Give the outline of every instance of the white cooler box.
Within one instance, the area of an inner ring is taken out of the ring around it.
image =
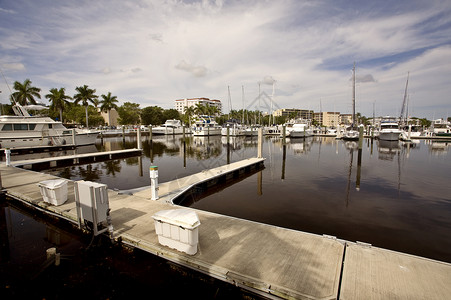
[[[155,223],[155,228],[158,238],[159,243],[163,245],[186,253],[190,255],[193,255],[197,253],[198,238],[198,229],[200,222],[195,211],[188,209],[176,209],[172,210],[165,210],[157,212],[152,216]]]
[[[56,206],[65,203],[67,200],[68,189],[67,188],[67,180],[61,179],[57,179],[55,180],[48,180],[39,182],[38,185],[40,187],[40,191],[44,201],[51,204]]]

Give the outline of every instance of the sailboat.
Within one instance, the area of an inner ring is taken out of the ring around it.
[[[353,74],[352,78],[353,82],[353,99],[352,97],[353,102],[353,106],[352,123],[350,127],[346,128],[345,132],[343,134],[342,139],[347,140],[354,140],[354,141],[359,139],[359,133],[356,129],[355,112],[355,63],[354,61],[353,70]]]

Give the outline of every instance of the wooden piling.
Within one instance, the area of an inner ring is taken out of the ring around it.
[[[141,128],[142,127],[138,126],[137,131],[137,149],[142,150],[141,132]]]
[[[258,130],[258,153],[257,157],[260,158],[262,158],[263,139],[263,129],[261,126]]]
[[[359,149],[362,149],[363,143],[363,131],[364,127],[363,126],[359,126]]]

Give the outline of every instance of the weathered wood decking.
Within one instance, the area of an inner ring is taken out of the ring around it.
[[[160,185],[160,201],[150,201],[150,190],[143,190],[132,195],[119,194],[109,189],[109,198],[115,238],[120,238],[125,243],[218,278],[260,292],[265,295],[286,298],[309,299],[422,299],[443,299],[451,293],[451,265],[418,257],[364,245],[346,242],[323,236],[315,235],[197,210],[201,225],[199,229],[199,247],[197,255],[191,256],[160,245],[155,231],[152,215],[161,210],[178,208],[170,203],[175,196],[199,182],[257,163],[259,159],[250,159],[196,174]],[[54,178],[53,176],[6,166],[1,163],[0,170],[3,186],[9,196],[22,200],[73,221],[77,219],[74,199],[73,182],[68,182],[68,201],[60,206],[51,206],[43,202],[37,182]]]

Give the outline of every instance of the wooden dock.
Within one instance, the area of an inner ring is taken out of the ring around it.
[[[38,170],[59,167],[71,165],[75,165],[91,163],[134,156],[141,155],[142,150],[134,148],[135,149],[129,149],[110,151],[89,153],[61,156],[43,158],[35,159],[12,161],[10,165],[17,167],[21,167],[25,169]]]
[[[431,260],[378,248],[366,244],[346,242],[332,237],[316,235],[235,218],[199,210],[195,210],[200,220],[198,253],[192,256],[160,245],[156,234],[152,215],[161,210],[179,208],[171,203],[173,199],[197,183],[213,182],[219,176],[225,176],[254,165],[262,163],[263,159],[249,159],[196,174],[160,185],[159,201],[150,200],[150,190],[142,190],[131,195],[108,190],[115,239],[120,238],[124,243],[222,280],[246,288],[270,298],[317,299],[446,299],[451,293],[451,264]],[[53,206],[43,202],[38,185],[42,180],[57,179],[53,176],[1,164],[0,171],[3,186],[8,196],[76,223],[77,218],[72,180],[68,182],[68,201],[61,206]]]

